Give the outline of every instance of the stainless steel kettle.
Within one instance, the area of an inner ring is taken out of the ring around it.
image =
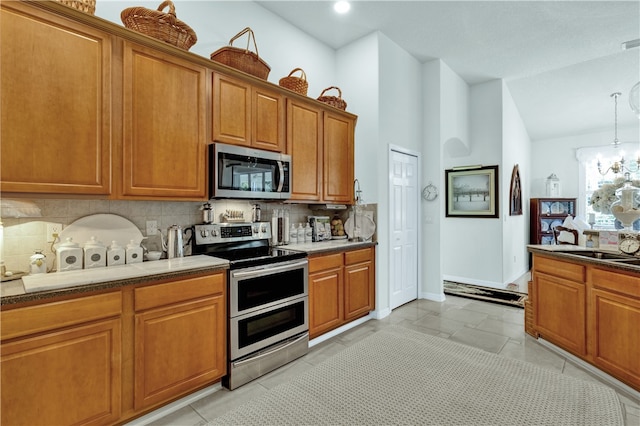
[[[183,232],[182,227],[174,224],[167,229],[166,243],[164,238],[161,238],[163,250],[167,253],[167,258],[169,259],[179,257],[184,257],[184,253]]]

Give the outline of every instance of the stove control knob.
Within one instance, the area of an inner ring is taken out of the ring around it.
[[[218,233],[216,229],[215,228],[211,230],[211,237],[217,237],[218,235]]]
[[[252,228],[253,232],[253,234],[257,234],[259,232],[259,228],[258,225],[254,225]]]
[[[207,229],[202,229],[200,232],[201,236],[204,238],[206,238],[207,237],[209,233]]]
[[[261,233],[265,233],[266,231],[266,225],[262,224],[264,225],[261,225],[260,231]]]

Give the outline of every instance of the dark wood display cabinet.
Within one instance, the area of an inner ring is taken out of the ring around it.
[[[530,244],[537,244],[550,245],[555,244],[553,230],[557,225],[562,225],[566,217],[570,215],[576,217],[576,198],[530,198]]]

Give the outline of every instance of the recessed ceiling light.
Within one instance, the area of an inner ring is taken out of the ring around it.
[[[338,13],[342,14],[347,13],[350,9],[350,3],[347,1],[339,1],[334,4],[334,10]]]
[[[622,43],[622,49],[625,50],[633,48],[640,47],[640,39],[634,39],[636,40],[632,40]]]

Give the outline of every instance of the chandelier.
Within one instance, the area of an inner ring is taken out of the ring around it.
[[[603,171],[603,167],[599,159],[597,163],[598,172],[604,176],[611,170],[614,174],[630,172],[634,172],[638,170],[640,166],[640,157],[635,160],[631,160],[628,164],[624,158],[624,154],[622,154],[619,160],[616,161]],[[615,109],[614,110],[614,139],[612,143],[614,148],[618,148],[620,144],[618,137],[618,97],[622,94],[619,92],[613,92],[610,96],[614,98]]]

